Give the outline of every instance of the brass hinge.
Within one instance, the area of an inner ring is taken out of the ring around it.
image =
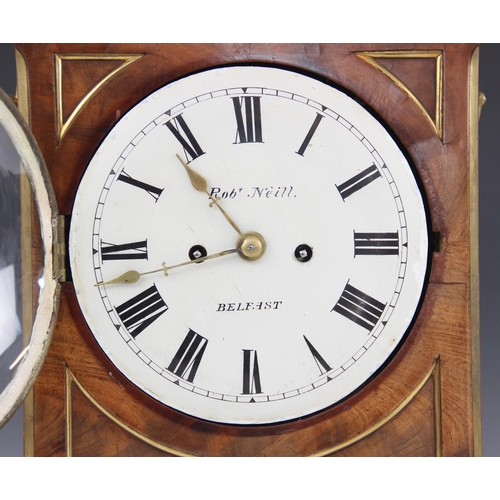
[[[55,227],[54,228],[54,278],[61,283],[66,282],[68,277],[68,253],[67,249],[68,245],[67,230],[66,216],[62,215],[58,215],[54,220]]]

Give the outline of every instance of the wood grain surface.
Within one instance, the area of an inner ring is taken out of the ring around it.
[[[283,424],[254,426],[223,425],[196,419],[159,404],[130,383],[117,371],[97,345],[80,312],[72,283],[64,283],[58,320],[50,352],[35,387],[33,400],[34,456],[148,456],[171,455],[218,456],[292,456],[315,455],[354,456],[466,456],[476,454],[479,429],[473,425],[473,373],[471,323],[470,192],[470,110],[470,63],[476,44],[428,44],[424,45],[338,44],[203,44],[155,45],[127,44],[17,44],[17,48],[27,63],[31,127],[47,163],[61,214],[70,215],[77,187],[92,154],[117,120],[142,98],[167,83],[189,73],[216,66],[241,63],[272,64],[300,70],[340,86],[363,99],[389,127],[416,167],[429,207],[432,230],[439,244],[434,248],[426,295],[416,320],[404,343],[380,374],[347,399],[316,415]],[[75,108],[97,86],[62,136],[56,110],[61,106],[63,123],[70,119]],[[103,54],[142,56],[120,70],[123,61],[103,58]],[[56,54],[63,61],[60,83],[56,82]],[[79,61],[64,56],[69,54],[83,55]],[[116,73],[102,84],[102,79],[117,69]],[[374,53],[373,65],[366,53]],[[441,117],[442,130],[435,125]]]

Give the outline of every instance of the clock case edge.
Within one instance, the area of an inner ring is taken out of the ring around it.
[[[474,221],[477,216],[477,202],[473,202],[477,194],[477,188],[473,188],[477,180],[473,178],[477,175],[477,168],[474,170],[474,160],[477,167],[477,120],[474,120],[475,112],[477,116],[477,108],[474,96],[474,91],[477,90],[477,84],[474,84],[474,79],[477,83],[477,64],[476,62],[476,69],[471,70],[470,117],[469,123],[470,127],[469,133],[471,177],[470,188],[470,214],[472,223],[470,227],[471,235],[471,257],[470,276],[472,289],[471,292],[471,322],[473,349],[473,370],[472,375],[474,379],[474,385],[478,387],[478,324],[477,313],[478,309],[477,300],[477,262],[473,262],[476,258],[474,255],[474,240],[474,234],[477,234],[477,225]],[[478,414],[480,422],[480,400],[478,400],[478,388],[474,389],[474,418],[475,422],[474,427],[474,454],[480,454],[480,427],[478,424]],[[382,47],[377,46],[363,47],[363,50],[370,49],[379,49]],[[473,57],[477,60],[477,54]],[[476,48],[475,54],[479,53]],[[256,63],[260,58],[256,58]],[[476,329],[477,334],[473,333]]]

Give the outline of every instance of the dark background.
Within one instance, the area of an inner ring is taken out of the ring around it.
[[[500,268],[497,257],[497,251],[500,247],[500,170],[499,166],[500,150],[500,44],[482,44],[480,52],[480,67],[479,90],[486,95],[487,101],[482,110],[479,129],[479,165],[480,255],[480,293],[482,404],[483,456],[500,457],[500,337],[499,333],[500,317]],[[21,409],[0,432],[0,457],[23,456],[22,419]],[[16,79],[14,49],[13,44],[0,43],[0,85],[8,94],[15,94]]]

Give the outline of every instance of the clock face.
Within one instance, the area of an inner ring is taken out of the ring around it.
[[[91,332],[112,363],[134,384],[164,404],[197,417],[218,422],[256,424],[285,421],[325,409],[355,391],[381,367],[401,341],[417,311],[425,281],[428,256],[428,233],[423,199],[408,162],[386,130],[367,111],[347,95],[310,77],[273,67],[231,67],[201,72],[167,85],[143,100],[121,119],[104,140],[85,172],[75,202],[70,235],[70,256],[76,295]]]

